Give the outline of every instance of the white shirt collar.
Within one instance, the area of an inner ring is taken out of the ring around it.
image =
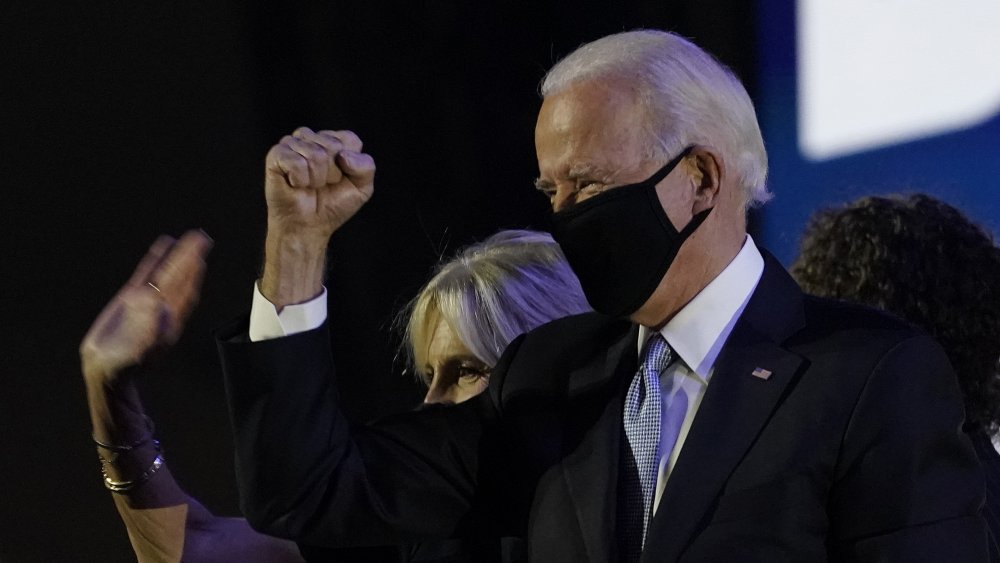
[[[672,318],[660,331],[662,335],[682,361],[700,378],[707,382],[720,351],[756,287],[763,272],[764,262],[751,237],[747,234],[743,247],[729,265]],[[639,336],[639,352],[652,330],[641,325]]]

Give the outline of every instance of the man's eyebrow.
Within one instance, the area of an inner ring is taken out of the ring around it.
[[[570,167],[567,173],[566,178],[570,180],[577,180],[583,178],[602,182],[610,181],[612,174],[604,169],[592,164],[578,164]],[[534,180],[534,185],[537,190],[544,191],[551,189],[555,186],[555,182],[544,180],[539,177]]]
[[[592,180],[607,181],[612,177],[612,173],[598,166],[592,164],[582,163],[570,167],[567,176],[570,179],[578,179],[583,178]]]
[[[590,164],[584,164],[582,163],[573,165],[569,168],[567,176],[570,178],[578,178],[582,176],[588,175],[592,173],[596,170],[596,167]]]

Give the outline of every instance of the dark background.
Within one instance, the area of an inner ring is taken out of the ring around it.
[[[297,126],[355,130],[378,163],[375,199],[332,240],[329,283],[335,352],[346,376],[340,384],[358,421],[416,405],[423,393],[392,361],[398,341],[390,329],[396,313],[414,294],[439,258],[502,227],[547,227],[547,203],[530,187],[536,171],[532,139],[538,84],[548,66],[580,44],[607,33],[642,27],[669,28],[690,37],[735,69],[753,90],[754,17],[750,3],[715,0],[583,2],[546,1],[489,3],[449,0],[391,6],[374,2],[280,3],[264,6],[230,0],[203,3],[79,2],[54,5],[13,1],[0,4],[0,82],[4,100],[0,108],[3,248],[0,410],[0,561],[125,561],[135,559],[107,491],[102,488],[87,415],[76,347],[94,316],[123,282],[154,236],[201,226],[216,240],[200,305],[180,346],[140,384],[173,472],[184,487],[217,514],[237,515],[230,432],[211,329],[247,310],[260,261],[265,213],[262,192],[263,157],[270,145]]]

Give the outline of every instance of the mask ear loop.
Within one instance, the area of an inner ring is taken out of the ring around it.
[[[660,182],[675,169],[682,159],[688,155],[693,149],[695,145],[690,145],[674,158],[666,164],[649,178],[635,186],[641,186],[647,189],[647,199],[649,204],[653,210],[661,225],[668,232],[680,234],[671,222],[659,200],[656,190],[656,185]]]
[[[643,185],[649,185],[654,187],[668,175],[680,162],[684,158],[694,149],[694,145],[690,145],[683,150],[649,178],[641,183]]]
[[[686,241],[693,233],[707,218],[710,213],[714,208],[713,206],[694,215],[687,225],[680,231],[679,236],[681,242]]]

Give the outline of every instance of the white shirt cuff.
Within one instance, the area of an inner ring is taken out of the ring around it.
[[[284,337],[314,329],[323,324],[327,317],[327,292],[324,286],[320,295],[309,301],[298,304],[285,306],[279,314],[274,304],[267,300],[260,291],[257,283],[255,282],[248,331],[250,340],[254,342]]]

